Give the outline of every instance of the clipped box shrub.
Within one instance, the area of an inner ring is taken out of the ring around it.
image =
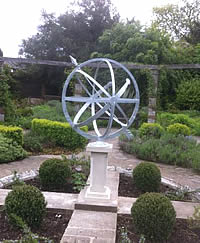
[[[72,149],[81,148],[85,146],[87,140],[72,129],[69,123],[65,123],[43,119],[33,119],[32,122],[32,130],[38,134],[47,137],[52,141],[56,143],[57,145],[65,147],[69,149]],[[87,126],[85,126],[80,129],[82,130],[86,132],[87,132]]]
[[[10,162],[13,161],[25,158],[27,156],[27,152],[23,149],[21,145],[20,145],[16,142],[9,138],[5,137],[0,133],[0,163]]]
[[[39,177],[43,188],[50,189],[57,189],[66,184],[67,180],[69,180],[71,173],[71,171],[68,163],[67,160],[56,159],[54,158],[52,159],[48,159],[42,163],[39,169]]]
[[[142,162],[134,168],[132,175],[133,175],[133,182],[139,190],[143,191],[144,192],[157,192],[159,189],[161,182],[161,174],[159,169],[155,164],[148,162]]]
[[[182,135],[187,136],[191,135],[191,131],[189,127],[186,125],[178,123],[174,123],[176,124],[169,125],[167,128],[167,132],[168,132],[175,135]]]
[[[131,214],[133,219],[133,223],[136,229],[139,234],[143,234],[147,240],[151,240],[153,242],[161,241],[162,242],[167,240],[171,233],[176,219],[176,213],[172,204],[169,199],[165,196],[161,194],[157,193],[145,193],[139,197],[133,205],[131,209]]]
[[[143,123],[141,127],[139,129],[139,136],[142,137],[146,136],[147,137],[151,137],[160,138],[164,131],[163,127],[160,124],[156,123]]]
[[[16,142],[20,145],[22,146],[23,144],[23,132],[22,128],[14,126],[13,127],[9,126],[0,125],[0,133],[1,133],[6,137],[11,139]]]
[[[12,223],[12,216],[13,214],[19,217],[21,217],[24,222],[30,227],[36,227],[40,226],[41,223],[46,212],[46,204],[45,199],[43,195],[40,190],[33,186],[27,185],[22,185],[24,186],[19,186],[13,187],[13,191],[9,192],[5,200],[5,211],[8,217],[11,221]]]

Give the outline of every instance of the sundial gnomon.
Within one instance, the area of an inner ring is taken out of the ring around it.
[[[75,130],[84,137],[98,141],[102,141],[117,136],[121,133],[125,133],[128,137],[132,136],[128,129],[134,120],[139,107],[139,91],[135,79],[129,70],[123,65],[113,60],[105,58],[97,58],[89,60],[79,65],[73,57],[70,58],[76,67],[69,75],[64,85],[62,95],[62,105],[64,114],[67,120],[73,128]],[[81,96],[68,96],[67,94],[70,87],[70,83],[75,81],[76,80],[83,90]],[[102,116],[107,117],[107,126],[103,134],[99,131],[97,120],[103,117]],[[72,118],[69,111],[68,106],[70,104],[80,104],[80,108],[74,117]],[[91,124],[92,123],[96,135],[83,132],[80,127]],[[123,78],[120,82],[116,82],[115,74],[119,69],[124,72]],[[133,106],[132,114],[128,116],[126,113],[126,106],[131,105]],[[116,131],[112,132],[111,129],[114,121],[116,123],[121,127]],[[133,97],[126,97],[127,90],[132,88],[134,95]],[[101,80],[106,69],[110,72],[107,76],[108,80]],[[83,120],[84,112],[90,110],[90,116]],[[84,71],[87,66],[94,70],[91,72]]]

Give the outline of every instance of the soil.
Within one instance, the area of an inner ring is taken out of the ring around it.
[[[118,195],[124,197],[132,197],[136,198],[140,196],[143,192],[137,189],[133,182],[132,177],[128,176],[124,174],[120,174],[120,180],[118,192]],[[180,195],[180,197],[175,197],[176,190],[173,189],[165,185],[161,184],[158,192],[165,194],[169,194],[174,197],[173,200],[189,201],[193,201],[192,200],[191,196],[187,194],[185,195]],[[183,196],[183,198],[181,197]],[[171,199],[172,201],[172,198]]]
[[[187,220],[183,219],[176,219],[176,222],[171,235],[167,241],[163,241],[163,243],[200,243],[200,228],[196,229],[190,229],[187,223]],[[131,216],[123,215],[118,215],[117,222],[117,236],[116,243],[125,242],[138,243],[140,238],[141,237],[137,234],[133,224]],[[131,241],[122,241],[121,232],[123,226],[125,230],[126,233],[127,231],[127,235],[130,240]],[[145,240],[145,243],[150,243],[151,242],[147,240]],[[151,243],[153,243],[153,241],[152,240]]]
[[[54,241],[54,243],[59,243],[71,217],[72,213],[72,211],[63,210],[57,209],[48,209],[47,213],[39,229],[32,229],[32,233],[36,233],[41,237],[46,237]],[[15,240],[20,239],[23,235],[22,231],[13,226],[9,223],[7,218],[5,212],[0,210],[0,241],[5,240]]]
[[[200,243],[200,227],[197,229],[193,229],[189,228],[187,221],[188,220],[182,219],[176,219],[176,223],[174,227],[173,231],[170,237],[165,243]],[[137,234],[133,223],[132,218],[130,215],[126,215],[118,214],[117,223],[117,238],[116,243],[126,242],[137,243],[139,242],[140,238],[139,234]],[[120,173],[120,178],[119,191],[118,189],[119,196],[128,197],[134,197],[136,198],[142,194],[142,192],[137,189],[133,183],[132,179],[133,178]],[[160,188],[159,192],[164,193],[167,191],[174,192],[176,191],[172,189],[167,186],[161,185]],[[127,240],[127,239],[123,241],[122,234],[122,229],[124,229],[130,241]],[[191,201],[190,195],[186,195],[182,200],[187,201]],[[145,243],[149,243],[151,242],[146,240]]]
[[[53,189],[51,188],[44,188],[42,187],[40,182],[39,177],[35,177],[34,179],[30,179],[25,181],[25,182],[27,185],[31,185],[34,186],[43,191],[55,192],[64,193],[79,193],[78,191],[74,189],[74,185],[71,183],[67,183],[65,184],[61,187]],[[9,186],[5,186],[4,189],[12,189],[12,185],[7,185]]]

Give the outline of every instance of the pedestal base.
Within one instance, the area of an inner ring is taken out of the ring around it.
[[[111,189],[106,186],[104,187],[105,191],[106,192],[101,192],[91,191],[91,187],[88,187],[85,194],[85,197],[88,198],[104,199],[110,199]]]
[[[108,153],[112,151],[112,144],[107,143],[103,142],[96,142],[92,143],[89,143],[86,149],[87,152],[91,152],[91,157],[90,178],[90,186],[87,188],[85,196],[87,198],[95,198],[110,199],[110,190],[106,185],[107,172],[108,158]]]

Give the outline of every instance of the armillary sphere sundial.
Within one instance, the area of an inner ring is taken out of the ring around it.
[[[139,106],[139,90],[135,79],[128,69],[120,63],[110,59],[104,58],[97,58],[86,61],[78,65],[77,60],[70,56],[73,63],[76,67],[69,75],[64,85],[62,95],[62,101],[63,111],[67,121],[68,121],[74,130],[84,137],[97,141],[103,141],[117,136],[121,133],[125,133],[129,137],[132,135],[128,129],[135,119]],[[78,82],[85,94],[80,96],[68,96],[70,87],[70,83],[74,82],[74,78]],[[107,126],[103,135],[99,130],[97,120],[103,116],[107,116]],[[69,111],[68,104],[79,104],[80,108],[75,116],[72,118]],[[92,123],[96,135],[87,133],[79,129],[83,126],[88,125]],[[113,71],[121,69],[124,73],[122,77],[125,80],[120,80],[121,88],[116,81],[115,72]],[[124,108],[127,104],[132,104],[133,106],[132,114],[128,116]],[[132,88],[134,96],[130,98],[124,97],[130,87]],[[117,131],[111,132],[113,122],[117,123],[120,127]],[[84,70],[88,66],[96,69],[95,70],[93,75]],[[106,76],[108,80],[101,80],[106,77],[103,76],[104,70],[109,70],[109,74]],[[83,120],[84,114],[89,108],[90,116]],[[99,74],[101,69],[101,75]]]

